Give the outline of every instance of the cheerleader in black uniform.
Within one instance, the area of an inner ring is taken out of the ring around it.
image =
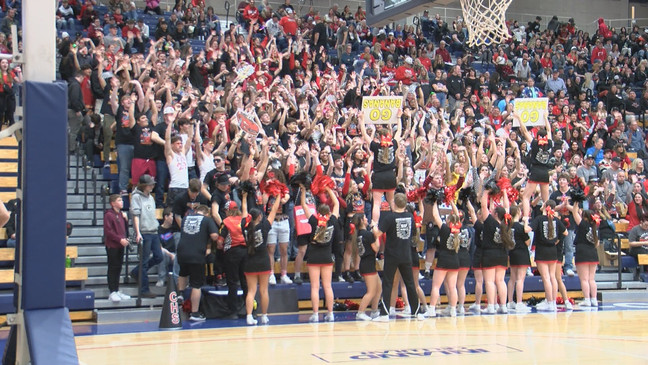
[[[514,113],[514,117],[519,121],[521,134],[531,146],[529,157],[530,166],[529,167],[530,172],[529,179],[525,188],[522,199],[523,209],[523,216],[527,217],[530,216],[530,200],[535,192],[538,185],[540,186],[542,201],[549,201],[549,171],[551,168],[549,161],[552,155],[553,143],[551,133],[551,126],[545,116],[545,128],[538,131],[536,140],[528,131],[525,125],[520,119],[518,115]]]
[[[353,165],[350,154],[347,160],[348,169],[345,178],[342,190],[342,196],[344,196],[346,204],[344,211],[347,222],[351,222],[356,214],[364,214],[365,210],[365,199],[368,193],[370,186],[369,176],[365,173],[365,181],[362,188],[351,177]],[[344,277],[345,281],[352,283],[359,278],[356,271],[351,269],[357,269],[360,261],[360,255],[358,255],[358,244],[353,238],[349,228],[351,224],[345,224],[344,229],[346,245],[345,243],[344,254],[343,269],[345,273]]]
[[[468,273],[471,267],[471,259],[469,250],[471,242],[470,236],[467,225],[464,220],[462,211],[458,211],[460,219],[463,223],[460,234],[461,238],[458,254],[459,262],[459,268],[456,285],[458,298],[457,313],[460,314],[464,314],[465,310],[464,306],[466,294],[465,281]],[[474,225],[477,219],[474,208],[468,199],[466,205],[468,210],[469,222]]]
[[[422,216],[424,209],[423,201],[419,199],[418,205],[420,214],[417,214],[410,204],[406,209],[414,215],[415,223],[414,232],[410,249],[410,253],[412,262],[412,275],[414,279],[414,283],[420,304],[420,312],[424,314],[427,310],[426,296],[420,285],[419,279],[420,271],[420,258],[418,252],[418,246],[421,239]],[[407,308],[410,308],[410,314],[412,309],[409,305],[409,298],[407,298]],[[400,290],[404,293],[407,293],[404,287]],[[407,295],[403,295],[404,298]]]
[[[528,224],[528,216],[520,223],[521,211],[517,205],[510,208],[510,213],[513,218],[513,236],[515,244],[514,248],[509,251],[510,276],[507,289],[508,295],[508,309],[518,312],[527,312],[529,309],[523,301],[523,291],[527,268],[531,266],[529,251],[530,238],[528,234],[531,230]],[[513,301],[514,290],[516,294],[516,302]]]
[[[313,322],[319,322],[318,312],[319,306],[319,289],[321,281],[325,297],[325,302],[328,312],[324,320],[330,322],[334,321],[333,307],[334,301],[333,293],[331,284],[333,267],[332,246],[333,240],[336,238],[334,232],[337,222],[339,214],[339,203],[335,194],[329,187],[325,189],[333,204],[333,210],[327,205],[323,203],[319,205],[314,215],[306,203],[305,191],[305,187],[301,185],[301,201],[305,216],[307,217],[312,229],[311,239],[307,251],[308,261],[307,265],[311,284],[311,298],[313,313],[308,321]]]
[[[503,207],[496,207],[493,214],[489,214],[488,204],[489,198],[488,194],[482,194],[481,199],[480,219],[483,223],[482,256],[481,261],[488,305],[483,313],[490,314],[496,314],[495,304],[498,302],[503,304],[497,309],[501,313],[508,313],[507,309],[505,305],[507,297],[507,288],[504,279],[508,263],[508,259],[507,250],[512,249],[515,244],[511,235],[512,218],[507,211],[509,202],[506,191],[502,195]]]
[[[392,138],[391,131],[387,128],[378,128],[373,138],[367,134],[364,118],[359,114],[360,127],[363,138],[366,142],[370,144],[370,149],[373,154],[373,173],[371,178],[373,203],[372,212],[372,224],[377,224],[380,213],[380,203],[384,194],[391,208],[393,207],[394,195],[396,185],[396,175],[395,154],[398,148],[401,131],[401,122],[397,123],[397,130]],[[399,115],[402,110],[399,109]]]
[[[310,234],[302,234],[296,236],[297,246],[297,254],[295,258],[294,264],[295,274],[293,282],[298,285],[301,285],[303,282],[302,275],[301,277],[302,271],[303,261],[305,256],[310,239]],[[310,190],[306,190],[306,204],[313,206],[316,205],[314,196]],[[301,200],[301,193],[297,193],[299,194],[295,198],[295,204],[296,206],[300,205]]]
[[[600,223],[600,217],[589,210],[583,210],[581,215],[578,204],[574,204],[572,211],[575,223],[577,224],[576,234],[574,242],[576,248],[575,261],[580,282],[584,297],[584,301],[579,305],[587,307],[587,306],[598,307],[597,298],[597,285],[595,281],[595,273],[599,261],[598,257],[597,248],[599,244],[598,231],[598,227]]]
[[[534,233],[533,242],[535,246],[535,262],[542,278],[545,291],[545,300],[536,306],[536,310],[556,311],[555,293],[557,286],[557,281],[555,275],[556,268],[558,260],[558,252],[556,247],[563,237],[567,235],[566,229],[561,220],[555,217],[556,214],[554,210],[556,205],[554,200],[547,200],[543,207],[543,214],[537,217],[529,224],[531,229]]]
[[[435,306],[440,295],[440,287],[445,283],[448,299],[448,313],[451,317],[455,317],[457,313],[456,309],[457,299],[457,277],[459,269],[459,259],[457,253],[461,243],[462,238],[461,230],[462,224],[456,206],[452,203],[452,212],[446,219],[447,223],[442,222],[436,201],[433,205],[433,222],[439,229],[439,240],[436,248],[437,260],[437,264],[433,274],[430,298],[430,304],[425,314],[426,317],[436,317]]]
[[[253,318],[252,314],[258,283],[259,287],[260,300],[261,324],[267,324],[269,321],[267,315],[267,311],[269,302],[268,289],[269,281],[268,279],[271,272],[270,261],[268,254],[267,243],[267,237],[271,227],[270,221],[273,221],[279,207],[280,199],[276,199],[267,218],[264,217],[262,211],[256,208],[251,209],[248,215],[247,206],[247,193],[243,191],[242,208],[242,217],[241,226],[245,237],[248,254],[244,267],[244,271],[248,287],[248,291],[246,297],[246,311],[247,315],[246,320],[248,325],[256,325],[258,321]]]
[[[474,238],[475,248],[472,258],[472,268],[475,281],[475,301],[469,308],[470,311],[476,314],[481,314],[481,301],[483,293],[483,274],[481,264],[482,251],[483,229],[483,224],[481,221],[477,220],[474,225],[475,234]]]
[[[360,257],[359,269],[366,285],[367,291],[361,300],[356,318],[360,320],[369,321],[379,315],[378,305],[381,295],[381,287],[382,283],[376,269],[376,262],[375,258],[379,248],[379,244],[372,232],[367,230],[368,221],[364,213],[358,213],[352,216],[350,227],[351,238],[355,240],[357,247],[357,251]],[[365,312],[370,303],[373,312],[369,317]]]

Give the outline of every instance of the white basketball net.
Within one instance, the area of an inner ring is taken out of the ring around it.
[[[465,22],[469,34],[468,45],[473,46],[496,44],[502,43],[509,39],[510,35],[505,20],[505,13],[512,1],[513,0],[461,0],[461,4]]]

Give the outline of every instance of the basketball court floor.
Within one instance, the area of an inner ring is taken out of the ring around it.
[[[82,325],[74,325],[78,354],[82,364],[277,364],[286,365],[350,363],[373,364],[420,364],[441,361],[457,364],[648,364],[648,303],[618,303],[597,309],[584,308],[567,311],[559,308],[559,313],[540,313],[446,317],[417,321],[413,319],[400,319],[385,323],[355,321],[355,312],[336,313],[336,323],[307,323],[310,313],[270,315],[271,325],[247,327],[244,320],[210,320],[200,323],[184,322],[183,329],[174,331],[159,331],[157,321]]]

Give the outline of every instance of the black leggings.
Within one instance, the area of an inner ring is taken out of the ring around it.
[[[245,263],[247,258],[247,250],[245,246],[235,246],[226,251],[224,255],[226,278],[228,289],[228,304],[231,314],[237,314],[238,310],[237,290],[240,282],[240,286],[243,292],[243,297],[247,296],[247,284],[244,272]]]
[[[124,255],[124,247],[116,248],[112,248],[106,247],[108,263],[107,276],[108,286],[110,293],[115,292],[119,290],[119,285],[120,273],[121,273]]]
[[[419,300],[414,281],[411,261],[399,263],[392,262],[389,257],[385,257],[383,274],[382,289],[382,297],[380,307],[381,315],[389,315],[389,306],[391,299],[391,294],[396,270],[399,270],[402,278],[405,284],[412,315],[418,314],[419,308]]]

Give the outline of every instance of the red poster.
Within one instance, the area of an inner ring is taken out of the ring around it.
[[[243,113],[239,112],[238,115],[240,128],[246,133],[251,135],[255,138],[259,133],[259,126],[255,123],[254,122],[251,117]]]
[[[310,234],[312,230],[307,218],[301,205],[294,207],[295,223],[297,235],[301,235]],[[315,212],[315,205],[308,205],[311,212]]]

